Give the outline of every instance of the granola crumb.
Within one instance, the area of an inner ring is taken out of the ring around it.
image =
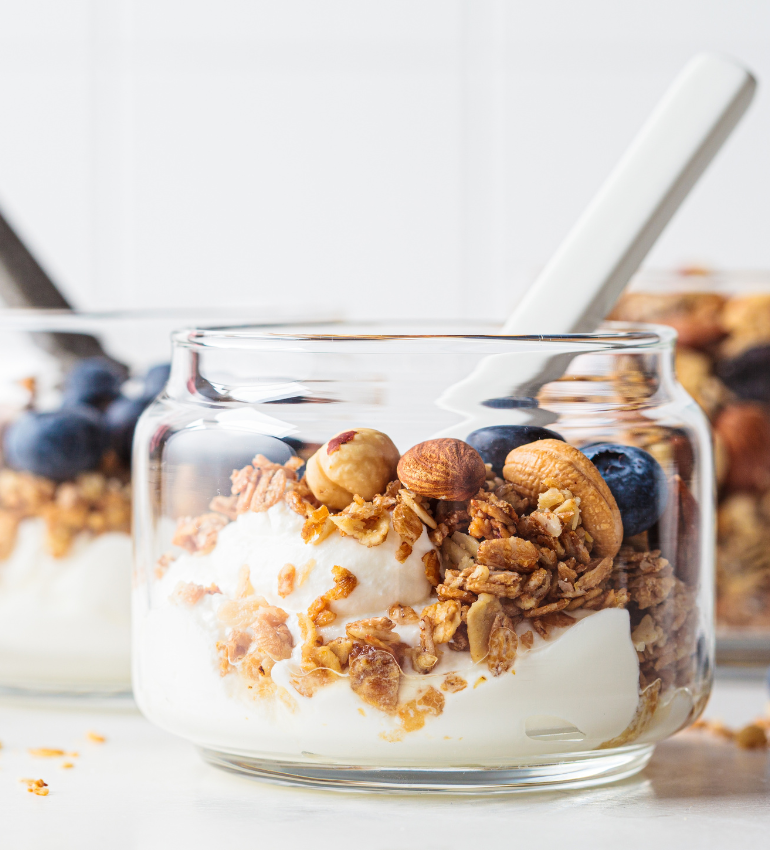
[[[454,673],[447,673],[442,683],[441,688],[444,691],[451,693],[462,691],[467,687],[467,682],[461,675]]]
[[[42,779],[28,779],[22,779],[19,781],[27,786],[27,791],[39,796],[48,796],[49,792],[48,784]]]
[[[45,758],[55,758],[65,756],[66,752],[61,749],[43,747],[39,748],[32,748],[28,750],[29,754],[34,757]]]
[[[100,744],[106,742],[106,737],[96,732],[92,731],[88,731],[86,734],[86,738],[91,742]]]
[[[65,762],[60,766],[64,769],[70,769],[74,768],[75,764],[72,762]]]
[[[296,569],[293,564],[287,563],[280,571],[278,575],[278,595],[284,598],[290,595],[295,590],[296,574]]]
[[[478,678],[473,687],[476,688],[487,681],[487,677],[482,675]]]
[[[753,749],[766,748],[768,744],[766,733],[761,727],[753,723],[747,725],[737,732],[735,737],[735,741],[738,746],[743,749]]]

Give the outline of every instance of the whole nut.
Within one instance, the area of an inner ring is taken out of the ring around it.
[[[550,488],[544,482],[549,479],[557,481],[560,488],[568,489],[580,499],[580,510],[583,526],[594,539],[593,557],[615,557],[623,540],[623,528],[621,515],[616,502],[608,486],[593,463],[581,452],[569,444],[556,440],[541,440],[518,448],[509,453],[503,471],[504,478],[514,484],[520,493],[535,502],[540,494]]]
[[[342,510],[352,502],[356,494],[368,501],[386,489],[386,485],[397,478],[396,469],[399,458],[399,451],[388,436],[381,432],[370,428],[359,428],[340,432],[314,453],[307,462],[306,479],[311,491],[318,500],[332,509]]]
[[[486,468],[480,454],[468,444],[460,440],[449,438],[442,438],[419,443],[404,454],[398,464],[398,477],[407,488],[420,495],[441,500],[462,501],[472,498],[483,485],[486,478]]]
[[[770,419],[764,408],[758,404],[745,402],[728,405],[719,414],[714,424],[714,428],[726,451],[728,458],[728,467],[725,484],[730,491],[763,491],[770,487]]]

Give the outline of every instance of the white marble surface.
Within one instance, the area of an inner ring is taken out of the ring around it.
[[[770,755],[765,751],[748,753],[703,733],[684,733],[659,746],[648,768],[635,779],[593,790],[482,797],[388,796],[331,793],[276,787],[223,773],[202,763],[191,747],[154,728],[134,711],[91,711],[38,708],[3,702],[0,711],[0,846],[9,850],[86,850],[234,848],[290,848],[378,850],[382,848],[545,847],[574,848],[662,848],[711,848],[768,846],[770,839]],[[738,727],[764,711],[767,695],[763,681],[720,677],[706,715]],[[61,769],[62,759],[32,758],[27,748],[46,746],[79,751],[73,770]],[[49,797],[29,795],[19,781],[23,777],[44,778],[50,785]],[[87,741],[89,729],[107,736],[104,745]]]

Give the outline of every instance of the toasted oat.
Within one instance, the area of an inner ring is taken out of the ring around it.
[[[338,659],[342,668],[348,665],[349,656],[353,646],[353,640],[339,637],[333,640],[328,643],[328,648]]]
[[[437,529],[437,523],[428,510],[427,501],[424,503],[420,497],[411,491],[406,489],[399,489],[397,497],[397,503],[402,504],[416,514],[419,519],[432,530]]]
[[[522,646],[526,649],[531,649],[533,645],[534,641],[534,633],[530,630],[526,630],[520,637],[520,642]]]
[[[489,636],[487,663],[489,669],[493,676],[497,677],[508,671],[513,667],[518,647],[518,638],[510,618],[501,612],[496,615]]]
[[[564,610],[569,605],[569,600],[563,599],[546,605],[524,611],[524,616],[528,618],[540,618],[550,614],[556,613]],[[571,624],[573,622],[572,618],[568,618]]]
[[[250,649],[253,642],[253,636],[247,632],[234,629],[231,634],[228,640],[224,645],[226,650],[227,660],[231,665],[243,659]]]
[[[447,673],[441,686],[441,690],[452,693],[458,692],[464,690],[467,686],[467,682],[461,675],[454,673]]]
[[[368,704],[386,713],[395,713],[398,703],[398,694],[400,682],[400,670],[397,662],[391,653],[365,644],[355,643],[351,651],[349,661],[349,683],[352,690]]]
[[[235,506],[236,516],[249,511],[258,512],[266,511],[283,498],[288,482],[296,479],[296,464],[291,461],[285,465],[275,464],[263,456],[258,454],[249,465],[239,470],[234,470],[231,476],[232,486],[232,494],[238,497]]]
[[[509,537],[504,539],[485,540],[479,545],[476,559],[478,563],[501,570],[531,573],[537,568],[540,551],[529,541],[516,537]]]
[[[222,514],[232,521],[237,518],[237,496],[228,496],[218,495],[213,498],[209,504],[209,510],[213,512]]]
[[[293,564],[287,563],[280,571],[278,575],[278,595],[284,598],[290,595],[295,590],[296,574],[296,569]]]
[[[401,644],[400,636],[393,631],[395,627],[395,623],[387,617],[373,617],[346,624],[346,634],[350,640],[389,652],[393,654]]]
[[[398,706],[397,714],[405,733],[416,731],[424,727],[427,716],[437,716],[442,713],[446,699],[439,691],[432,687],[428,687],[426,691],[416,698]]]
[[[336,524],[332,522],[328,508],[326,506],[322,506],[311,512],[303,526],[301,534],[302,538],[305,543],[313,543],[313,545],[317,545],[329,537],[329,535],[337,530]]]
[[[490,634],[498,614],[503,613],[498,597],[486,593],[480,595],[470,608],[467,617],[467,624],[468,636],[471,658],[475,663],[482,660],[488,655]]]
[[[441,580],[440,563],[438,555],[436,551],[432,549],[423,555],[422,560],[425,566],[425,575],[430,584],[435,587],[441,584]]]
[[[203,598],[207,595],[221,594],[221,590],[213,582],[210,586],[206,587],[190,582],[179,581],[170,597],[170,601],[176,604],[186,605],[191,607],[195,605]]]
[[[343,536],[351,536],[363,545],[370,548],[382,544],[388,536],[390,524],[390,517],[386,506],[376,499],[371,502],[367,502],[361,497],[356,495],[353,501],[345,509],[329,518]],[[403,559],[404,561],[408,556],[409,552]]]
[[[100,734],[93,731],[88,731],[86,734],[86,738],[93,743],[97,743],[101,744],[106,742],[106,737]]]
[[[45,758],[58,758],[66,755],[66,751],[59,749],[43,747],[38,748],[32,748],[27,751],[34,757]]]
[[[613,559],[608,557],[601,560],[594,566],[592,561],[592,569],[586,572],[579,578],[575,584],[575,590],[584,591],[590,590],[596,587],[609,577],[613,568]]]
[[[260,608],[268,605],[264,597],[254,596],[245,599],[227,599],[217,608],[217,618],[224,626],[244,630],[249,628],[255,620]]]
[[[414,509],[404,501],[403,497],[400,492],[392,516],[393,528],[401,539],[401,543],[396,553],[396,559],[401,563],[405,562],[411,553],[413,545],[422,534],[423,525],[420,517]]]
[[[336,600],[348,597],[358,584],[356,577],[347,570],[339,566],[335,566],[331,569],[334,582],[334,587],[315,600],[308,609],[308,617],[318,626],[325,626],[330,624],[336,619],[336,615],[330,608],[330,603]]]
[[[494,493],[481,491],[475,498],[470,500],[468,511],[471,519],[468,529],[468,534],[479,539],[506,538],[511,537],[515,533],[518,516],[511,503],[503,499],[497,497]]]
[[[209,513],[196,517],[184,517],[179,522],[172,543],[195,555],[204,555],[210,553],[216,545],[219,531],[228,524],[227,518],[219,514]]]
[[[43,779],[22,779],[19,781],[27,786],[27,791],[39,796],[48,796],[49,792],[48,784]]]
[[[172,552],[168,552],[161,555],[157,560],[154,572],[155,578],[159,580],[164,576],[171,564],[178,557]]]
[[[388,617],[398,625],[404,625],[417,624],[419,621],[419,617],[412,607],[408,606],[403,606],[399,603],[396,603],[389,608]]]
[[[285,624],[288,614],[281,609],[273,606],[263,606],[258,610],[257,615],[251,627],[254,634],[257,646],[261,652],[266,654],[274,661],[284,660],[291,657],[293,645],[293,639],[289,630]]]
[[[432,639],[435,644],[445,643],[451,640],[461,622],[461,607],[459,602],[455,600],[448,600],[435,603],[423,609],[421,616],[421,623],[427,620],[431,626]]]
[[[765,749],[768,745],[768,740],[764,729],[754,723],[747,725],[737,732],[735,739],[736,744],[743,749]]]

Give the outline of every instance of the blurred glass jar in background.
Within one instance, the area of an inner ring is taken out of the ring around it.
[[[169,367],[171,330],[196,318],[196,314],[160,313],[95,315],[9,309],[0,311],[0,693],[79,695],[130,693],[131,447],[134,429],[140,413],[164,387]]]
[[[467,324],[383,337],[384,327],[333,326],[302,334],[252,328],[177,332],[168,390],[142,414],[135,447],[134,689],[138,705],[151,721],[193,742],[213,764],[287,782],[362,788],[470,790],[595,783],[630,775],[646,765],[654,744],[696,719],[710,692],[713,648],[713,499],[710,437],[704,415],[673,378],[673,331],[658,327],[617,328],[605,334],[544,338],[493,336],[497,328],[468,329]],[[552,376],[535,400],[531,382],[517,389],[518,369],[534,357]],[[493,371],[500,397],[477,396],[476,366]]]
[[[748,272],[715,273],[693,268],[679,273],[645,273],[639,276],[611,316],[624,321],[655,321],[673,326],[679,333],[676,361],[677,377],[713,422],[718,500],[717,595],[718,656],[721,661],[766,661],[770,659],[770,273]]]

